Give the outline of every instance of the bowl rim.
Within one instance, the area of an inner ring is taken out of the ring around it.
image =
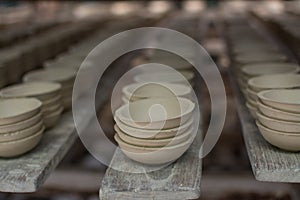
[[[269,121],[272,122],[284,124],[289,125],[295,125],[299,126],[300,129],[300,122],[294,122],[282,120],[280,120],[272,118],[269,117],[264,115],[264,114],[259,111],[257,113],[258,118],[264,118],[264,119]],[[299,132],[298,134],[300,135]]]
[[[188,115],[194,111],[195,107],[195,103],[194,103],[190,100],[186,98],[181,97],[177,97],[176,100],[184,102],[185,100],[189,105],[189,106],[187,110],[183,112],[183,114],[166,119],[165,122],[167,121],[174,120],[180,118],[182,118]],[[122,116],[121,114],[122,110],[127,109],[125,108],[129,106],[129,104],[124,104],[116,110],[114,116],[117,116],[121,121],[125,123],[123,120],[124,120],[136,123],[158,123],[163,121],[164,120],[159,120],[150,122],[146,121],[134,121],[131,119],[126,117],[122,119],[120,118],[125,116]],[[168,98],[157,98],[153,99],[143,99],[138,101],[132,102],[130,102],[130,104],[134,104],[139,103],[143,101],[161,100],[165,100]],[[171,98],[170,100],[172,100]]]
[[[283,92],[290,92],[295,91],[293,92],[298,91],[300,94],[300,89],[273,89],[271,90],[267,90],[259,92],[257,95],[261,101],[263,100],[268,101],[274,103],[282,104],[287,105],[296,105],[294,106],[299,105],[300,107],[300,101],[299,103],[293,102],[294,103],[290,102],[283,102],[279,100],[274,100],[276,99],[269,98],[266,96],[265,95],[269,93],[273,93],[278,92],[282,93]]]
[[[171,146],[157,147],[147,147],[137,146],[130,144],[129,144],[121,139],[118,135],[119,134],[115,134],[114,137],[115,141],[119,144],[119,148],[121,148],[120,143],[123,145],[127,146],[129,148],[138,150],[149,151],[156,151],[169,150],[173,150],[186,146],[188,144],[190,144],[191,145],[194,139],[189,139],[186,141],[176,145]],[[131,151],[125,150],[129,152]]]
[[[170,88],[171,92],[175,91],[177,87],[181,87],[182,90],[185,91],[183,94],[178,95],[174,93],[174,95],[180,97],[190,94],[192,90],[191,88],[184,84],[176,83],[157,82],[156,82],[141,82],[137,83],[134,83],[127,85],[126,86],[122,88],[122,91],[125,95],[127,99],[130,96],[136,98],[141,98],[139,99],[146,98],[150,98],[146,96],[134,95],[132,90],[137,89],[146,85],[160,85],[164,86],[168,88],[168,86],[172,87],[174,88]]]
[[[261,128],[273,134],[281,135],[283,136],[287,136],[300,137],[300,134],[296,133],[292,133],[279,131],[271,129],[265,126],[260,122],[258,121],[260,120],[256,120],[256,124],[258,128]]]
[[[293,116],[298,117],[300,117],[300,112],[299,114],[285,111],[278,109],[275,108],[267,105],[262,102],[261,101],[260,99],[259,101],[257,101],[259,107],[264,107],[265,109],[272,110],[272,111],[284,114]]]
[[[58,92],[61,90],[61,84],[53,82],[39,81],[34,81],[30,82],[24,82],[26,83],[15,84],[11,86],[6,87],[0,90],[0,96],[4,97],[5,98],[10,98],[29,97],[33,97],[33,98],[50,94]],[[42,91],[37,92],[31,88],[35,86],[42,86],[44,90],[46,86],[47,87],[47,91],[41,92]],[[24,91],[29,91],[28,90],[33,92],[31,94],[30,92],[28,93]],[[15,90],[20,90],[16,92]]]

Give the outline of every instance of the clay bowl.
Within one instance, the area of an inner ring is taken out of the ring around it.
[[[285,89],[287,90],[281,89],[277,89],[279,90],[271,90],[263,91],[259,93],[258,94],[259,99],[266,105],[283,111],[289,112],[296,113],[300,114],[300,89]]]
[[[55,104],[55,105],[47,107],[42,108],[43,117],[44,116],[45,116],[49,115],[58,110],[61,109],[62,105],[63,104]]]
[[[31,118],[35,116],[40,112],[42,104],[39,100],[32,98],[20,98],[16,99],[6,99],[0,100],[0,128],[3,126],[10,125],[14,126],[17,123]]]
[[[49,114],[46,116],[44,116],[44,124],[47,130],[48,129],[54,127],[57,123],[61,117],[61,115],[64,109],[65,108],[61,107],[59,108],[55,111],[54,111],[50,114]]]
[[[257,108],[252,105],[248,103],[246,103],[246,107],[247,107],[250,113],[253,117],[253,118],[257,119],[257,113],[256,115],[257,111]]]
[[[6,98],[11,98],[30,97],[34,97],[42,101],[44,101],[54,97],[58,95],[61,89],[61,85],[57,83],[43,82],[32,82],[28,83],[24,83],[18,84],[5,88],[0,91],[0,96]]]
[[[263,76],[252,78],[248,81],[248,85],[253,91],[258,92],[265,90],[274,89],[285,89],[300,88],[300,75],[294,74],[287,74],[283,75],[271,75]]]
[[[192,127],[184,133],[181,134],[177,136],[171,138],[159,139],[145,139],[133,137],[125,133],[119,129],[117,125],[115,125],[114,128],[119,137],[125,142],[132,145],[146,147],[162,147],[166,146],[177,145],[188,140],[188,139],[192,137],[193,128]]]
[[[179,135],[185,132],[192,126],[193,122],[193,118],[189,119],[186,123],[178,127],[169,129],[159,130],[154,130],[140,129],[129,126],[128,126],[120,121],[116,116],[114,119],[119,129],[123,132],[130,136],[143,139],[163,139],[175,137],[177,135]]]
[[[60,104],[62,103],[62,99],[61,95],[57,95],[49,99],[42,102],[43,106],[42,104],[42,108],[45,108],[50,107],[54,105]]]
[[[11,157],[15,157],[23,154],[31,150],[35,147],[37,146],[41,139],[44,131],[44,129],[42,129],[35,134],[25,138],[18,140],[7,142],[1,142],[0,145],[0,157],[7,157],[5,158]]]
[[[247,88],[247,93],[248,97],[254,101],[257,101],[258,99],[257,93],[252,90],[253,89]]]
[[[256,54],[245,54],[236,56],[235,61],[241,64],[247,64],[263,62],[279,62],[286,61],[287,59],[286,55],[280,53],[276,53],[266,52],[264,53]]]
[[[280,120],[295,122],[300,123],[300,114],[288,112],[273,108],[264,104],[260,101],[258,101],[258,107],[260,112],[264,115],[268,117]]]
[[[291,74],[299,72],[300,67],[296,64],[290,63],[258,63],[256,64],[244,65],[242,69],[241,70],[244,76],[248,78],[248,79],[252,77],[265,75],[278,74]]]
[[[183,72],[185,73],[180,72],[160,72],[162,73],[143,73],[135,76],[134,79],[135,81],[140,83],[151,82],[162,83],[160,82],[169,83],[180,83],[185,84],[192,81],[194,77],[194,73],[192,72]],[[181,77],[180,73],[183,75]]]
[[[28,137],[34,134],[43,129],[44,129],[44,124],[42,120],[40,121],[34,125],[30,127],[16,132],[12,132],[4,134],[0,134],[0,142],[6,142],[18,140]]]
[[[300,151],[300,134],[294,134],[283,132],[273,130],[268,128],[257,121],[256,123],[262,135],[266,141],[267,141],[271,144],[281,149],[289,151]]]
[[[292,133],[296,133],[300,134],[300,123],[287,121],[275,119],[270,117],[268,117],[259,112],[257,112],[258,120],[261,124],[270,129],[283,132]]]
[[[138,162],[151,165],[159,165],[169,163],[174,161],[180,157],[190,146],[192,142],[192,140],[188,140],[180,144],[172,146],[162,147],[141,147],[133,145],[131,145],[125,142],[116,134],[114,138],[115,138],[121,149],[124,153],[126,155],[131,159]]]
[[[37,123],[41,120],[42,120],[42,114],[40,110],[39,113],[29,118],[22,121],[17,122],[12,124],[2,125],[0,127],[0,134],[3,133],[3,134],[12,132],[16,132],[30,127]]]
[[[252,106],[256,108],[258,108],[258,106],[257,102],[250,98],[248,97],[250,96],[246,96],[246,99],[248,103]]]
[[[72,69],[66,68],[51,68],[53,69],[48,69],[36,70],[28,73],[23,77],[23,81],[26,82],[41,81],[45,81],[61,83],[63,87],[63,85],[73,83],[76,75],[76,71]]]
[[[181,97],[190,97],[191,92],[191,88],[185,85],[181,84],[158,83],[138,83],[136,84],[131,84],[124,87],[122,91],[125,96],[129,99],[134,101],[134,100],[150,98],[157,98],[172,97],[176,96]]]
[[[195,105],[194,103],[187,99],[178,97],[179,98],[164,98],[146,99],[133,102],[126,104],[122,106],[116,110],[115,115],[120,121],[129,126],[137,128],[148,129],[168,129],[177,127],[186,122],[192,116]]]

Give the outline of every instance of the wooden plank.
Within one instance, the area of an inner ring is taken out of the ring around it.
[[[124,199],[122,200],[143,199],[160,199],[164,200],[170,199],[174,200],[191,199],[197,199],[200,195],[200,184],[202,165],[201,159],[199,159],[199,151],[201,143],[201,132],[200,130],[193,143],[188,151],[180,158],[175,162],[160,170],[146,173],[133,173],[113,170],[117,168],[127,171],[133,171],[137,170],[142,171],[142,170],[149,171],[149,167],[137,163],[127,158],[119,148],[116,150],[111,162],[110,168],[106,172],[100,191],[100,199],[103,200]]]
[[[261,135],[257,127],[253,118],[245,105],[245,100],[240,91],[237,87],[237,83],[232,74],[230,74],[231,83],[236,96],[238,114],[240,119],[243,132],[244,139],[255,178],[260,181],[281,182],[300,183],[300,153],[289,152],[281,150],[269,144]]]

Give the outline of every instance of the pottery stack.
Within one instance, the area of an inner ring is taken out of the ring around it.
[[[300,151],[300,89],[279,89],[277,90],[271,90],[263,91],[258,93],[258,109],[257,116],[258,118],[256,123],[263,137],[271,144],[282,149],[290,151]]]
[[[42,104],[39,100],[32,98],[20,98],[16,99],[0,99],[0,157],[13,157],[21,155],[27,152],[36,147],[40,140],[44,131],[43,119],[41,111]]]
[[[65,110],[70,109],[72,106],[72,95],[74,80],[75,82],[76,71],[72,69],[66,68],[53,68],[49,69],[36,70],[28,73],[23,77],[23,81],[26,82],[44,81],[51,82],[59,83],[61,86],[61,91],[62,103]]]
[[[189,147],[193,139],[193,115],[195,106],[193,102],[185,98],[177,97],[179,98],[153,98],[134,101],[124,105],[116,110],[114,118],[116,122],[115,129],[116,132],[115,139],[124,153],[131,159],[144,164],[156,165],[173,162],[181,156]]]
[[[27,83],[23,83],[10,86],[0,90],[0,96],[3,98],[18,98],[29,97],[39,99],[42,103],[42,107],[41,109],[43,116],[45,128],[50,128],[54,126],[60,118],[63,111],[63,108],[61,96],[61,85],[57,83],[45,82],[31,82]]]

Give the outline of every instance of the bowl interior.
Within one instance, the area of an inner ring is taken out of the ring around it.
[[[117,110],[115,114],[120,120],[124,122],[129,121],[139,123],[146,123],[159,122],[179,118],[193,111],[194,107],[195,107],[194,103],[187,99],[183,98],[156,98],[154,99],[147,99],[131,102],[122,106]]]

